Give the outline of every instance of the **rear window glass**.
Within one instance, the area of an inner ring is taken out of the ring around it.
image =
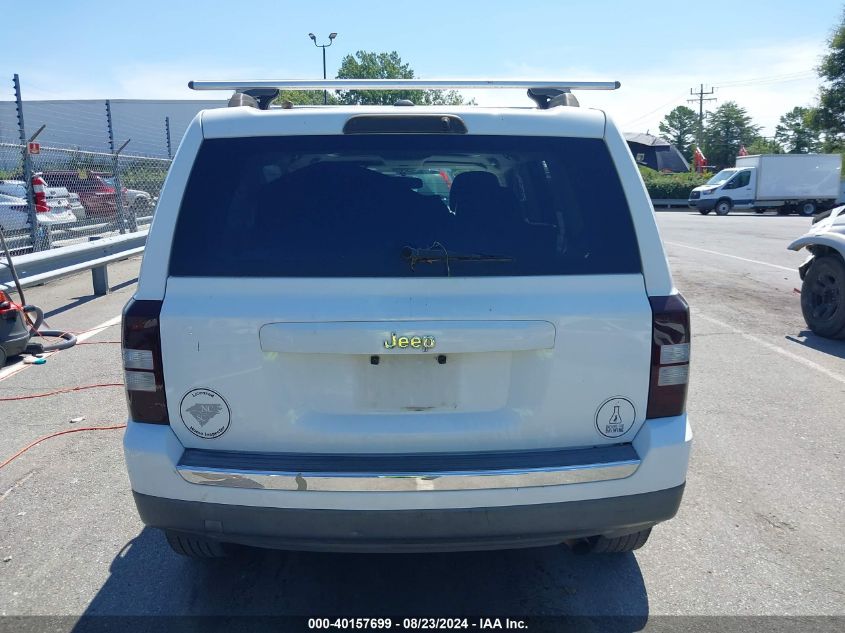
[[[600,139],[420,134],[408,135],[292,136],[205,140],[198,154],[183,199],[171,252],[170,274],[177,276],[324,277],[513,276],[636,273],[641,270],[636,239],[625,196],[605,143]]]

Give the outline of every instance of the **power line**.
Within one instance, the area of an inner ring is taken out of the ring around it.
[[[722,81],[713,84],[710,91],[705,92],[703,84],[699,88],[697,93],[694,88],[690,90],[690,94],[699,98],[687,100],[692,103],[699,102],[699,126],[703,125],[703,101],[715,100],[715,97],[706,99],[698,93],[713,94],[716,88],[737,88],[746,86],[767,85],[803,80],[816,76],[815,72],[811,70],[804,70],[774,75],[753,77],[735,80]],[[628,121],[624,125],[631,125],[684,98],[680,97],[666,102],[648,112]]]
[[[714,84],[715,88],[724,87],[732,87],[744,85],[755,85],[765,83],[776,83],[792,81],[808,78],[815,76],[815,72],[811,70],[804,70],[776,75],[755,77],[721,82]]]
[[[684,99],[686,95],[682,95],[673,99],[664,103],[650,111],[626,122],[623,125],[627,126],[646,118],[651,115],[666,107],[679,101]]]

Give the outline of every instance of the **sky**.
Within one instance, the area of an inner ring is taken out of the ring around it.
[[[795,107],[814,104],[820,83],[815,70],[845,6],[844,0],[634,1],[428,0],[424,2],[322,1],[141,0],[126,2],[87,0],[41,0],[35,21],[32,8],[21,2],[3,2],[4,29],[0,44],[0,84],[10,88],[0,99],[12,99],[11,74],[19,73],[25,99],[209,98],[212,94],[188,90],[188,79],[252,79],[321,78],[322,55],[307,36],[312,31],[323,44],[331,31],[339,35],[327,52],[328,77],[333,77],[343,56],[359,50],[398,52],[420,78],[619,80],[623,86],[615,92],[580,92],[581,106],[605,109],[625,131],[657,133],[659,121],[676,105],[689,105],[691,88],[714,89],[717,100],[705,103],[707,111],[731,99],[744,106],[769,137],[782,114]],[[479,91],[463,93],[483,105],[532,105],[522,91]]]

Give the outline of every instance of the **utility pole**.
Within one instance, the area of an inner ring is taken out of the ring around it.
[[[714,94],[715,89],[711,87],[709,91],[704,91],[704,85],[702,82],[697,93],[694,88],[690,88],[690,94],[698,98],[686,100],[690,103],[694,103],[698,100],[699,108],[699,117],[697,135],[697,143],[699,148],[701,147],[703,139],[703,124],[704,114],[703,105],[705,101],[716,101],[715,97],[704,98],[705,96]]]

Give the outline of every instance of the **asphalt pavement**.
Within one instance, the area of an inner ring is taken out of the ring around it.
[[[578,557],[563,547],[460,554],[371,555],[251,552],[232,560],[205,564],[173,555],[158,532],[144,528],[136,515],[123,462],[120,430],[74,433],[44,442],[0,470],[0,615],[93,615],[395,615],[628,615],[633,630],[662,615],[845,615],[845,551],[841,528],[845,521],[843,453],[845,386],[845,342],[819,338],[808,332],[800,314],[798,266],[805,256],[787,251],[786,244],[808,228],[808,218],[749,215],[704,216],[684,210],[657,213],[676,283],[691,304],[694,341],[689,407],[695,440],[685,499],[677,518],[656,528],[646,546],[634,554]],[[111,266],[112,294],[93,298],[89,274],[30,290],[28,300],[45,308],[51,327],[84,331],[103,325],[79,347],[51,356],[44,365],[0,373],[0,399],[67,387],[120,382],[119,328],[112,324],[134,289],[138,260]],[[123,423],[125,415],[124,393],[120,387],[100,387],[46,398],[0,402],[0,462],[36,438],[62,429]]]

